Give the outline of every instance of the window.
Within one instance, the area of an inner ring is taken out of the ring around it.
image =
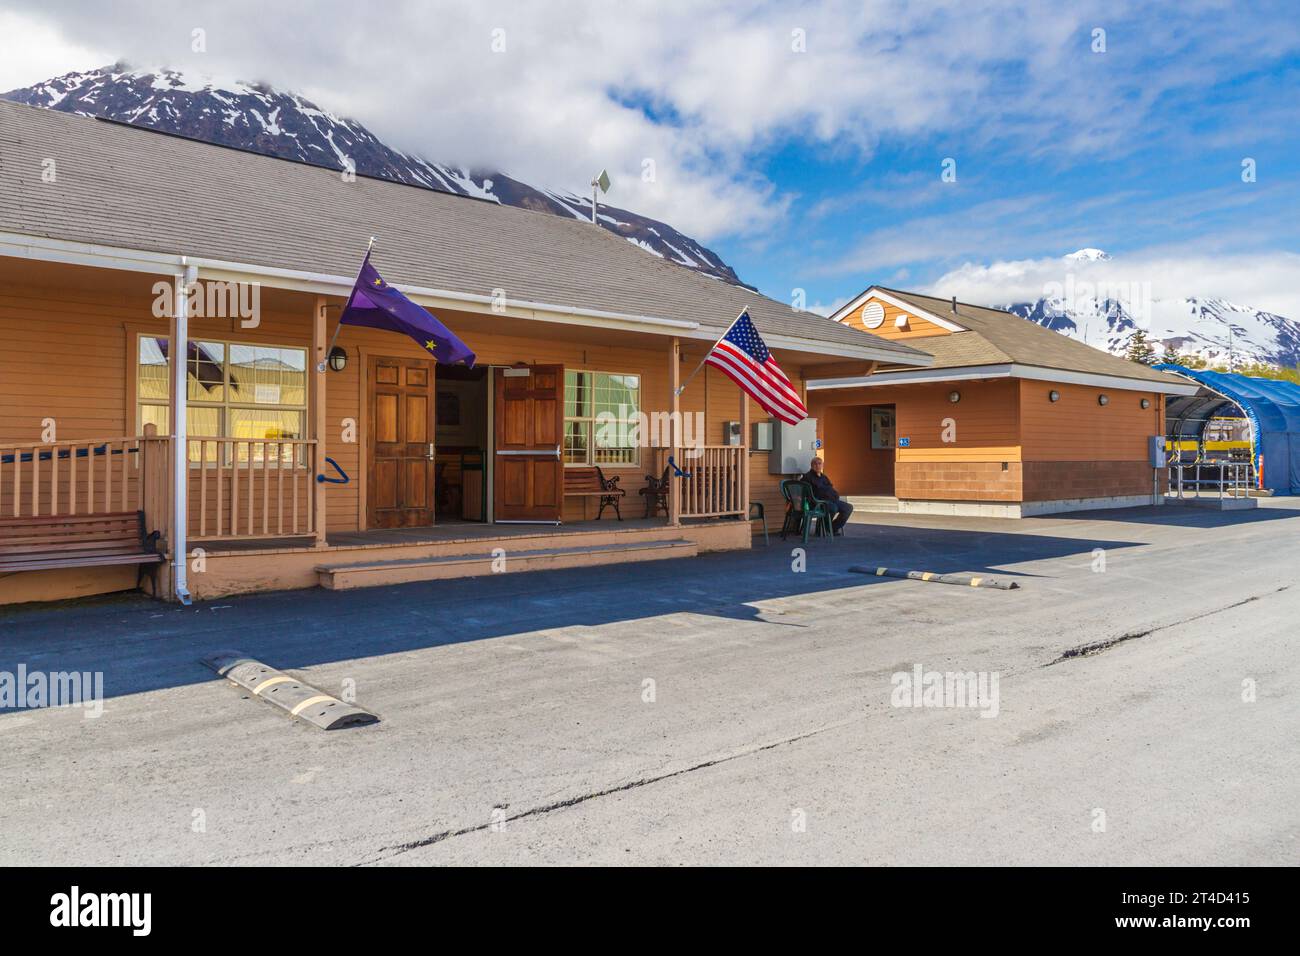
[[[639,465],[639,375],[565,370],[565,385],[564,462],[573,465],[634,466]]]
[[[223,342],[190,340],[187,352],[188,433],[193,436],[250,439],[299,439],[305,436],[307,382],[305,349]],[[138,341],[137,390],[137,428],[152,423],[163,433],[167,433],[169,412],[167,355],[169,343],[166,337],[140,336]],[[249,446],[238,446],[239,462],[248,462]],[[281,449],[281,461],[291,462],[292,449]],[[200,460],[197,444],[190,449],[191,461]],[[253,449],[258,462],[261,449]]]
[[[895,447],[895,412],[893,408],[879,407],[872,407],[871,412],[871,448],[874,450],[891,449]]]

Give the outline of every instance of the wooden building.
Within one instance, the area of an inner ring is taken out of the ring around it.
[[[827,471],[839,491],[867,510],[1015,517],[1063,511],[1160,503],[1163,499],[1163,472],[1153,466],[1151,439],[1163,448],[1164,396],[1189,394],[1187,382],[1093,348],[1008,312],[873,285],[831,317],[841,325],[915,347],[935,356],[931,367],[880,371],[868,376],[819,378],[809,383],[810,411],[818,420]]]
[[[932,358],[907,344],[823,319],[660,259],[589,223],[261,156],[118,124],[0,102],[0,604],[76,596],[147,585],[161,597],[185,600],[265,589],[356,586],[514,570],[668,558],[750,545],[749,502],[759,501],[778,522],[782,503],[765,454],[750,454],[748,422],[762,413],[725,377],[709,369],[679,397],[674,387],[744,308],[793,381],[865,375],[871,370],[925,366]],[[476,368],[438,366],[411,340],[389,332],[345,326],[330,353],[337,319],[371,235],[378,237],[373,260],[387,280],[434,314],[478,353]],[[163,557],[144,577],[107,518],[139,515],[144,543]],[[661,477],[671,455],[691,476],[671,481],[666,508],[645,518],[648,477]],[[621,522],[593,491],[596,469],[621,487]],[[740,421],[739,444],[723,429]]]

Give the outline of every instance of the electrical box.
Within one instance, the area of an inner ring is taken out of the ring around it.
[[[751,423],[751,442],[750,447],[751,451],[771,451],[773,447],[773,423],[769,421]]]
[[[812,457],[816,456],[817,420],[813,418],[806,418],[794,426],[774,420],[770,424],[772,429],[773,441],[769,457],[769,474],[778,475],[803,474],[809,470]]]
[[[739,421],[728,421],[723,423],[723,434],[722,441],[724,445],[733,446],[737,446],[741,444],[741,429]]]
[[[1166,441],[1164,436],[1149,436],[1149,460],[1151,468],[1160,469],[1167,467],[1166,452]]]

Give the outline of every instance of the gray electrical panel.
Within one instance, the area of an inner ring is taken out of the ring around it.
[[[771,422],[773,440],[769,460],[769,474],[778,475],[803,474],[809,470],[811,459],[816,455],[817,419],[806,418],[794,426],[775,420]]]
[[[737,446],[741,444],[741,432],[740,423],[736,421],[728,421],[723,423],[723,436],[722,440],[724,445],[733,446]]]
[[[766,451],[770,452],[773,448],[773,421],[763,421],[751,423],[751,442],[750,447],[751,451]]]

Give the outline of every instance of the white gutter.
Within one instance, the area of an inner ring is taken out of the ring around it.
[[[1176,395],[1193,395],[1197,389],[1174,381],[1166,382],[1152,381],[1108,375],[1009,363],[1004,364],[883,372],[864,377],[810,380],[806,383],[809,390],[867,387],[882,387],[890,385],[999,378],[1015,378]]]
[[[187,417],[188,395],[187,379],[188,333],[188,289],[196,281],[198,270],[182,256],[180,260],[182,271],[175,275],[175,336],[172,342],[170,359],[173,382],[173,521],[172,536],[174,593],[183,605],[189,605],[191,601],[187,578],[188,464],[188,424]]]
[[[0,255],[100,268],[156,274],[175,274],[186,262],[202,270],[206,279],[214,281],[258,281],[273,287],[322,295],[347,297],[356,278],[188,256],[183,256],[0,232]],[[704,328],[696,321],[671,319],[508,298],[399,284],[394,286],[418,304],[539,321],[714,341],[721,333],[717,328]],[[929,365],[934,359],[922,353],[914,355],[868,346],[857,346],[779,335],[765,335],[768,346],[790,351],[911,365]]]

